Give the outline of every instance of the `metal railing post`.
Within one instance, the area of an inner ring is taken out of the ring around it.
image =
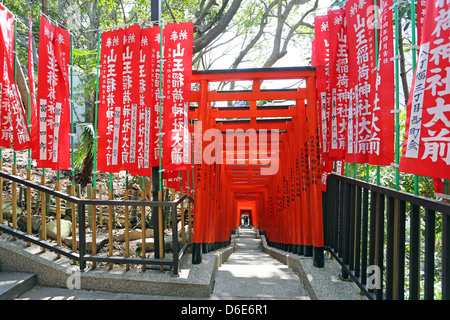
[[[86,267],[85,254],[86,256],[86,242],[85,221],[85,204],[81,202],[78,206],[79,212],[79,262],[80,270],[83,271]],[[76,234],[72,236],[76,237]]]
[[[449,252],[450,246],[450,236],[449,232],[450,228],[450,216],[444,214],[442,218],[442,228],[444,231],[442,235],[442,273],[442,300],[450,300],[450,256]]]
[[[179,269],[179,249],[178,240],[177,219],[177,205],[173,205],[170,207],[172,219],[172,242],[173,264],[173,274],[178,277]]]

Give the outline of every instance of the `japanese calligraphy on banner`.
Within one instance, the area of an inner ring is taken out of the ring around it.
[[[450,1],[427,1],[426,14],[423,29],[419,57],[407,106],[407,114],[405,140],[403,147],[403,153],[399,170],[405,172],[437,178],[450,179],[450,80],[450,58],[448,51],[450,44],[450,30],[448,21],[450,9]]]
[[[163,95],[161,84],[163,75],[161,67],[163,62],[161,55],[161,46],[165,44],[165,39],[162,35],[159,27],[156,27],[152,37],[152,52],[151,61],[153,74],[151,79],[153,88],[153,93],[151,98],[152,114],[154,114],[152,121],[152,132],[151,134],[153,138],[151,145],[152,159],[153,166],[159,166],[160,152],[163,153],[160,149],[160,123],[164,125],[164,116],[162,112],[164,104],[162,97]],[[161,126],[161,141],[164,134]],[[165,147],[161,144],[161,150]]]
[[[32,156],[37,160],[37,167],[44,168],[50,168],[54,170],[67,170],[70,166],[70,113],[69,90],[68,64],[70,57],[70,34],[65,30],[60,27],[51,25],[49,21],[41,15],[39,50],[40,59],[39,60],[38,79],[37,110],[32,110],[37,116],[32,124],[33,150]]]
[[[166,170],[185,170],[191,166],[189,125],[188,116],[191,87],[193,43],[193,23],[188,22],[184,23],[168,24],[164,29],[165,38],[164,67],[164,107],[163,111],[164,117],[163,129],[164,133],[163,139],[164,143],[163,154],[163,168]]]
[[[159,165],[159,142],[161,121],[162,151],[163,168],[169,170],[180,170],[191,164],[188,119],[188,109],[191,87],[193,30],[193,23],[166,24],[161,38],[161,27],[153,27],[141,30],[138,25],[122,29],[102,33],[98,120],[98,170],[104,172],[116,172],[124,170],[136,175],[151,176],[152,167]],[[162,46],[164,50],[164,55],[159,54]]]
[[[154,82],[153,84],[156,60],[156,46],[152,46],[152,42],[155,42],[157,37],[159,37],[160,27],[153,27],[151,28],[141,29],[140,38],[139,65],[139,86],[139,100],[137,108],[137,123],[135,159],[135,165],[129,169],[131,175],[151,176],[152,166],[155,166],[154,147],[154,123],[153,121],[156,117],[156,113],[152,99],[154,95]]]
[[[314,61],[316,66],[328,65],[330,56],[329,49],[329,30],[328,15],[324,15],[320,16],[315,16],[315,57]]]
[[[375,36],[373,22],[373,10],[369,10],[371,5],[373,9],[373,1],[364,1],[350,0],[345,6],[347,22],[347,30],[349,54],[349,82],[350,98],[347,115],[347,130],[346,153],[345,158],[347,162],[368,163],[369,158],[369,154],[379,152],[379,145],[377,140],[374,141],[372,131],[373,105],[375,90]]]
[[[315,16],[315,39],[314,43],[315,49],[315,55],[313,63],[316,67],[316,78],[317,93],[320,109],[320,130],[321,134],[322,156],[328,155],[329,149],[329,139],[328,120],[331,114],[329,102],[329,61],[330,57],[329,46],[329,25],[327,16]]]
[[[0,36],[2,40],[0,47],[0,104],[0,147],[11,148],[11,130],[10,103],[10,98],[9,98],[11,90],[10,83],[15,78],[10,78],[8,71],[8,65],[13,65],[14,57],[14,16],[2,5],[0,5],[0,28],[1,33]]]
[[[119,151],[120,127],[120,117],[122,109],[123,99],[123,79],[122,75],[123,69],[123,44],[125,33],[123,29],[104,32],[101,37],[102,42],[101,47],[101,63],[99,85],[98,127],[98,170],[102,172],[120,172]]]
[[[122,59],[123,69],[122,75],[123,85],[123,99],[120,120],[119,147],[121,170],[127,171],[132,170],[136,167],[136,151],[137,131],[139,98],[139,83],[142,79],[140,76],[140,39],[141,37],[139,24],[129,27],[124,30]]]
[[[23,106],[19,91],[17,85],[14,83],[10,85],[10,97],[9,97],[11,109],[11,114],[13,129],[13,147],[15,151],[29,149],[31,146],[31,139],[30,134],[24,114]]]
[[[372,151],[369,156],[369,163],[375,165],[389,165],[394,162],[394,115],[391,111],[395,109],[394,82],[394,63],[392,59],[394,55],[393,42],[393,6],[393,0],[382,0],[378,13],[379,18],[378,25],[379,48],[378,53],[378,70],[376,74],[375,95],[373,103],[370,142]]]
[[[328,17],[330,40],[330,65],[329,69],[331,102],[331,117],[329,117],[329,125],[331,134],[329,156],[336,160],[344,160],[347,132],[347,112],[349,100],[348,91],[349,86],[348,63],[347,33],[345,26],[345,9],[329,10]]]

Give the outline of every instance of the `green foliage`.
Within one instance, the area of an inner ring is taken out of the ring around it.
[[[84,160],[88,154],[93,156],[93,152],[94,138],[95,134],[94,129],[92,123],[79,123],[78,126],[82,131],[80,139],[80,143],[74,153],[74,169],[78,172],[82,170]]]

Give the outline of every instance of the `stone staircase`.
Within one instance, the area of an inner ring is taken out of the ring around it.
[[[32,289],[37,283],[37,277],[35,274],[29,273],[2,272],[0,273],[0,300],[12,300],[26,292]]]

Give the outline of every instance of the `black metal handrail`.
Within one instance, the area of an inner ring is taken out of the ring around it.
[[[435,299],[435,262],[436,246],[435,239],[437,214],[442,214],[442,239],[440,243],[442,250],[441,260],[442,264],[442,300],[450,299],[450,257],[449,253],[450,245],[450,204],[372,184],[331,173],[328,179],[327,190],[323,198],[325,249],[342,265],[342,277],[354,281],[369,299],[394,299],[403,300],[405,296],[406,280],[409,280],[408,287],[409,299],[415,300],[420,299],[421,278],[423,274],[423,290],[425,299]],[[421,240],[421,211],[425,227],[423,244]],[[410,232],[408,242],[406,234],[408,227]],[[421,248],[422,244],[424,249],[423,257],[421,257]],[[423,270],[421,270],[421,260],[423,260]],[[376,268],[380,273],[377,279]]]
[[[133,200],[112,200],[90,199],[84,199],[61,192],[40,184],[27,180],[15,175],[9,174],[0,170],[0,177],[17,183],[72,203],[78,205],[78,222],[79,226],[85,226],[86,220],[86,205],[123,206],[137,206],[170,208],[172,224],[172,248],[173,256],[172,261],[167,259],[149,258],[141,258],[108,256],[90,255],[86,253],[86,237],[85,228],[79,228],[79,244],[78,253],[56,245],[32,235],[10,227],[0,223],[0,231],[34,244],[79,262],[80,270],[86,270],[86,261],[97,262],[104,262],[118,264],[134,264],[149,265],[172,266],[174,275],[178,275],[180,261],[189,245],[187,242],[180,250],[178,241],[177,226],[177,206],[182,202],[186,200],[191,203],[194,203],[194,199],[187,194],[183,194],[179,198],[172,201],[155,201]],[[155,238],[155,247],[159,241]]]

